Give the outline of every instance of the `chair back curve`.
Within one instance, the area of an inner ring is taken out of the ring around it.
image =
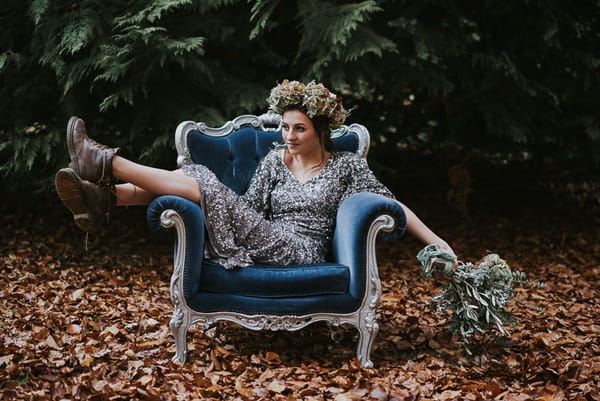
[[[281,115],[270,111],[261,115],[241,115],[219,127],[210,127],[202,122],[184,121],[178,125],[175,135],[175,142],[178,155],[177,162],[179,166],[186,164],[202,164],[206,166],[226,185],[239,194],[243,194],[246,190],[254,173],[261,159],[274,147],[274,143],[281,143]],[[368,129],[360,124],[344,125],[330,133],[335,151],[347,151],[355,153],[362,157],[366,157],[369,148],[370,140]]]

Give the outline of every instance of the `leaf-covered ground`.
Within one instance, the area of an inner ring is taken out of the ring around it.
[[[380,245],[379,262],[384,291],[379,310],[380,331],[372,355],[374,370],[360,369],[355,358],[356,330],[345,326],[331,338],[328,326],[318,323],[296,332],[256,332],[225,323],[205,334],[194,328],[189,335],[190,360],[183,366],[171,362],[175,345],[168,326],[171,310],[168,289],[173,259],[170,240],[153,237],[145,227],[143,210],[119,210],[113,217],[110,232],[89,237],[87,253],[84,236],[75,228],[66,212],[53,201],[42,200],[48,208],[44,218],[37,209],[4,207],[0,216],[3,229],[0,234],[0,398],[35,400],[88,399],[95,400],[162,399],[185,400],[201,399],[326,400],[547,400],[599,400],[600,374],[600,230],[597,219],[552,216],[544,218],[521,215],[513,218],[475,213],[467,223],[442,212],[426,214],[425,220],[451,242],[463,261],[474,261],[490,251],[499,253],[515,269],[525,271],[531,279],[546,281],[545,289],[519,289],[509,309],[518,320],[510,329],[510,338],[481,337],[472,340],[469,356],[459,339],[448,332],[448,316],[440,316],[426,306],[426,301],[440,290],[440,281],[422,279],[415,255],[421,245],[408,238]]]

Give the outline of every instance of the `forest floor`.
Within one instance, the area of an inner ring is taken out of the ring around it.
[[[422,279],[416,255],[421,245],[408,237],[392,242],[380,242],[378,257],[383,288],[378,317],[380,329],[372,354],[375,369],[361,369],[355,357],[357,330],[344,326],[333,341],[328,325],[317,323],[295,332],[255,332],[226,322],[205,334],[197,327],[189,333],[189,360],[184,366],[171,362],[175,345],[168,325],[172,309],[168,291],[172,264],[172,245],[169,239],[154,237],[146,227],[142,209],[116,211],[108,232],[89,236],[87,252],[84,235],[77,230],[66,210],[54,201],[43,199],[44,213],[23,205],[6,205],[1,209],[0,258],[0,399],[49,400],[127,400],[131,399],[164,400],[363,400],[600,400],[600,229],[597,217],[561,217],[552,213],[508,215],[473,212],[470,220],[463,220],[443,210],[424,212],[423,219],[452,244],[462,260],[474,262],[490,251],[497,253],[515,270],[522,270],[532,279],[546,282],[545,289],[518,288],[508,310],[517,318],[508,337],[483,336],[472,338],[469,355],[458,336],[449,332],[449,317],[432,311],[425,303],[442,289],[443,281]]]

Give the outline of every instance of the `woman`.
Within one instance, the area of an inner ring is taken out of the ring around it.
[[[270,151],[260,163],[245,195],[239,196],[222,184],[210,170],[202,165],[184,165],[181,170],[168,171],[137,164],[118,155],[118,150],[99,145],[88,137],[82,120],[72,117],[67,128],[67,142],[71,160],[70,167],[59,171],[55,182],[58,195],[73,214],[76,224],[86,232],[97,231],[106,219],[111,208],[116,205],[146,205],[158,195],[177,195],[201,204],[209,235],[208,250],[211,257],[227,269],[256,263],[277,264],[323,263],[330,245],[337,211],[342,201],[352,194],[367,191],[394,198],[392,193],[376,179],[364,160],[351,153],[333,151],[329,135],[331,130],[342,125],[347,115],[340,98],[320,84],[284,80],[272,90],[268,100],[271,109],[282,114],[282,137],[284,145]],[[407,217],[407,231],[426,244],[437,243],[453,255],[453,250],[409,209],[402,205]],[[116,179],[123,180],[125,184],[113,185]]]

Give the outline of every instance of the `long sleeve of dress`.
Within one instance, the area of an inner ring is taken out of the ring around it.
[[[246,192],[242,197],[243,201],[249,206],[261,214],[266,218],[269,218],[271,213],[271,200],[270,200],[272,189],[275,184],[275,178],[276,170],[273,165],[277,156],[276,151],[271,151],[260,162],[252,178],[249,186]]]
[[[361,192],[370,192],[382,195],[394,199],[396,198],[389,189],[377,179],[369,167],[365,159],[357,156],[352,155],[348,161],[348,171],[349,175],[347,177],[348,180],[346,190],[342,199],[343,200],[352,195]]]

